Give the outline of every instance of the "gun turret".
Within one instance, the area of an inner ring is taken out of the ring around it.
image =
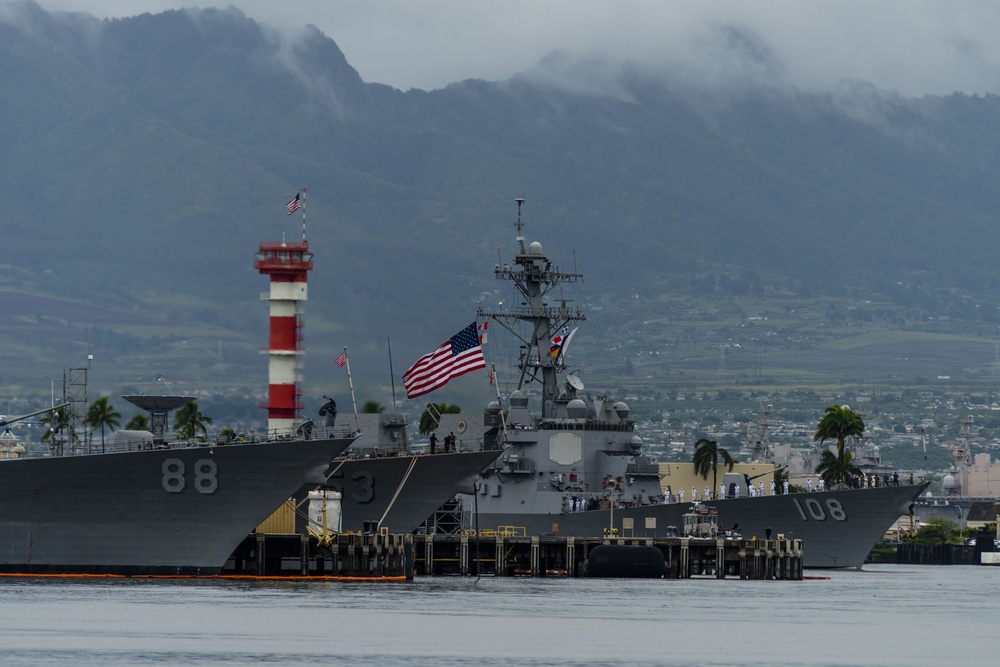
[[[57,405],[56,405],[24,415],[4,419],[0,421],[0,427],[4,427],[11,424],[48,412],[58,410],[70,405],[68,402]]]
[[[779,472],[783,470],[789,466],[783,465],[774,468],[774,469],[751,476],[747,476],[747,480],[748,482],[758,478],[763,477],[770,474]]]

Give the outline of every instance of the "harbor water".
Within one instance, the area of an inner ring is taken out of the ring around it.
[[[442,666],[522,665],[526,666],[687,665],[812,665],[995,665],[1000,634],[1000,568],[969,566],[869,566],[861,571],[806,572],[827,578],[801,581],[548,579],[504,578],[419,578],[409,583],[103,579],[76,580],[0,578],[0,644],[3,665],[315,665],[320,664]]]

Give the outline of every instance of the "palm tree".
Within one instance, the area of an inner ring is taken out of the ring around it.
[[[115,410],[109,402],[108,397],[104,396],[94,401],[88,410],[87,415],[84,421],[93,431],[100,425],[102,438],[102,454],[105,450],[105,426],[111,429],[117,429],[120,425],[121,414]]]
[[[827,484],[831,484],[838,479],[838,472],[841,466],[837,456],[827,448],[821,454],[820,463],[815,467],[815,472],[823,478]],[[852,455],[850,451],[843,452],[843,468],[846,473],[845,479],[852,477],[859,476],[863,473],[858,467],[852,464]]]
[[[150,423],[148,417],[142,413],[134,415],[125,426],[125,430],[144,430],[148,431],[150,428]]]
[[[202,441],[206,440],[207,433],[206,424],[211,425],[213,420],[200,412],[196,401],[192,401],[179,409],[175,416],[174,431],[183,439],[189,440],[197,438]]]
[[[368,400],[363,404],[361,412],[368,414],[377,414],[385,412],[385,408],[380,402],[372,400]]]
[[[695,444],[695,448],[692,460],[695,472],[706,480],[709,472],[713,475],[712,493],[716,493],[717,485],[717,469],[720,457],[731,473],[734,466],[735,461],[726,449],[719,447],[717,441],[701,438]]]
[[[775,482],[776,488],[783,489],[785,481],[789,479],[789,477],[786,466],[779,467],[772,461],[772,465],[775,466],[773,481]]]
[[[441,414],[457,414],[461,412],[461,408],[456,405],[449,405],[443,402],[436,404],[432,403],[427,406],[421,414],[418,423],[418,430],[419,434],[424,435],[431,433],[437,428],[438,422],[438,416]]]
[[[69,413],[64,408],[60,408],[48,412],[39,419],[40,423],[45,429],[41,439],[42,443],[51,440],[53,449],[62,443],[55,437],[57,433],[66,432],[69,440],[75,439],[75,434]]]
[[[844,484],[847,480],[847,472],[845,468],[844,454],[845,440],[849,437],[859,436],[863,434],[865,426],[861,418],[847,406],[835,405],[826,408],[824,416],[819,423],[813,440],[823,442],[828,439],[836,439],[838,467],[837,474],[832,478]]]

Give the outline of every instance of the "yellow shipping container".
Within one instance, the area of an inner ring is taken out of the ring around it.
[[[295,534],[295,503],[294,499],[288,499],[271,515],[260,524],[256,529],[257,534]]]

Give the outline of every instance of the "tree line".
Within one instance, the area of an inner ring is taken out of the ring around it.
[[[850,485],[856,482],[863,473],[852,461],[851,452],[846,449],[846,441],[850,438],[860,437],[864,433],[865,427],[862,418],[848,406],[836,404],[826,408],[823,416],[817,426],[813,439],[821,444],[828,440],[836,440],[836,453],[826,449],[821,453],[820,461],[814,470],[829,488],[835,485]],[[713,480],[712,487],[713,491],[717,488],[717,471],[720,464],[732,471],[736,461],[726,449],[719,446],[717,441],[701,437],[695,444],[692,460],[696,474],[707,480],[710,473]],[[780,486],[784,476],[782,472],[775,472],[775,483]]]

